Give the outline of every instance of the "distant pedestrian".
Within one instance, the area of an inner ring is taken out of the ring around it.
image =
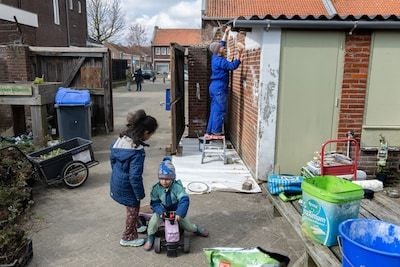
[[[143,79],[143,74],[141,68],[139,68],[135,71],[134,78],[135,76],[135,80],[137,87],[136,91],[141,91],[142,89],[142,84],[144,77]]]
[[[138,239],[138,231],[143,232],[147,229],[137,229],[138,217],[140,206],[140,200],[145,197],[142,174],[143,172],[145,155],[144,146],[150,146],[143,142],[147,140],[154,134],[158,126],[156,119],[151,116],[146,115],[145,110],[139,110],[134,113],[129,113],[127,117],[127,122],[126,129],[120,133],[119,137],[112,146],[110,159],[112,170],[110,185],[110,195],[112,199],[126,207],[127,216],[125,230],[120,241],[120,246],[131,246],[136,247],[144,245],[144,239]]]
[[[152,79],[153,84],[154,83],[156,79],[156,76],[155,73]]]
[[[126,74],[127,90],[130,91],[131,91],[131,83],[133,82],[133,78],[132,73],[130,69],[128,69],[126,70]]]

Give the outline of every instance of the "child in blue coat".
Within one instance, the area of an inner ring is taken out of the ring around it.
[[[150,138],[156,130],[158,126],[156,119],[147,115],[144,110],[138,110],[135,114],[129,113],[127,118],[128,122],[126,129],[120,135],[116,142],[112,145],[110,159],[112,170],[110,185],[110,195],[112,199],[126,207],[127,214],[126,221],[126,227],[124,232],[120,241],[120,246],[132,246],[136,247],[144,244],[144,239],[138,239],[138,235],[136,227],[137,225],[140,202],[145,196],[142,177],[144,164],[145,154],[144,147],[149,146],[143,142]]]
[[[200,236],[207,237],[209,234],[207,230],[191,223],[186,217],[189,206],[189,198],[180,180],[175,180],[176,176],[174,166],[169,157],[165,157],[160,164],[158,178],[159,178],[159,182],[153,186],[151,193],[151,200],[150,204],[153,211],[154,212],[149,222],[147,230],[148,237],[144,247],[145,250],[150,250],[152,249],[155,237],[154,236],[162,219],[163,213],[167,211],[175,211],[176,213],[175,219],[185,231],[192,232]]]

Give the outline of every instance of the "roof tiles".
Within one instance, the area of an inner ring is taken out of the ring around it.
[[[355,16],[366,15],[370,16],[379,15],[386,16],[393,15],[400,16],[400,0],[332,0],[333,5],[334,5],[337,12],[340,16],[354,15]]]
[[[320,18],[327,19],[343,19],[352,18],[385,19],[398,18],[400,15],[400,0],[329,0],[337,13],[338,14],[328,14],[327,8],[324,4],[330,3],[328,0],[207,0],[207,7],[204,14],[206,18],[224,18],[228,19],[242,17],[259,19],[267,17],[277,19],[281,18],[294,19],[316,19]]]
[[[152,46],[163,46],[168,45],[172,42],[178,43],[179,45],[186,46],[195,45],[201,42],[201,29],[161,29],[159,28],[154,30],[155,32]]]
[[[313,15],[319,16],[320,15],[328,15],[328,14],[321,0],[306,0],[308,1],[300,0],[208,0],[208,4],[206,12],[206,17],[212,17],[233,18],[241,16],[263,16],[267,15],[278,16],[282,15],[291,16],[298,15],[302,16]]]

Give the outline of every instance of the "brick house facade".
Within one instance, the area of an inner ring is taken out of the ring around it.
[[[48,1],[34,0],[30,1],[12,0],[2,0],[0,4],[9,6],[36,14],[38,19],[38,27],[33,27],[21,24],[21,30],[25,44],[36,46],[86,46],[87,36],[87,31],[86,0],[58,0]],[[15,22],[0,19],[0,29],[4,29],[0,33],[0,43],[12,43],[20,38],[18,32]],[[54,4],[58,5],[58,11],[56,14],[57,7]]]
[[[28,46],[44,46],[48,47],[55,46],[86,46],[87,38],[87,23],[86,0],[58,0],[48,1],[34,0],[30,1],[18,0],[0,0],[0,37],[0,55],[0,82],[29,81],[33,80],[30,67]],[[0,105],[0,131],[9,128],[12,124],[12,116],[11,107],[7,105]],[[13,21],[12,16],[17,17],[22,35],[22,40],[16,23]],[[11,15],[2,13],[1,11],[14,12]],[[57,15],[55,12],[55,8],[58,3]],[[18,45],[22,41],[23,45]]]
[[[160,74],[166,73],[170,72],[170,43],[176,43],[185,48],[197,45],[201,43],[201,29],[162,29],[155,25],[153,36],[151,43],[152,53],[153,67],[156,72]]]

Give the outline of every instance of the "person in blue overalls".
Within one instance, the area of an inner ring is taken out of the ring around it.
[[[227,105],[227,99],[229,91],[228,84],[229,86],[229,72],[238,68],[241,62],[240,60],[242,52],[242,48],[238,50],[237,58],[230,62],[225,58],[226,52],[226,48],[225,48],[228,35],[231,27],[227,27],[221,40],[221,41],[211,43],[209,47],[210,51],[213,53],[211,61],[211,68],[212,72],[211,77],[211,82],[209,87],[209,91],[211,102],[210,114],[205,137],[209,137],[223,135],[223,126]]]

